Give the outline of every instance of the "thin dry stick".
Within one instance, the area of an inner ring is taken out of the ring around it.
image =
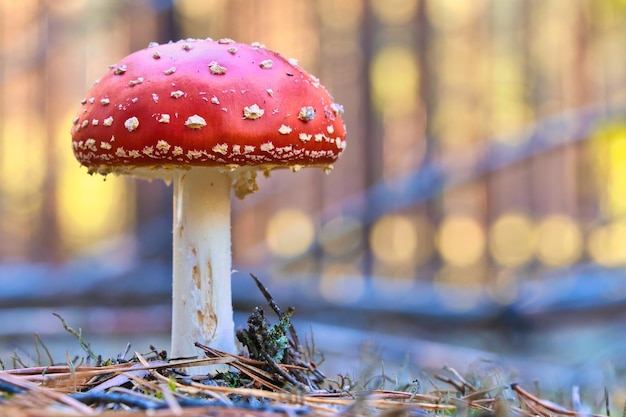
[[[77,385],[77,389],[82,390],[93,386],[94,384],[90,382],[93,378],[108,375],[113,378],[126,372],[131,372],[148,371],[152,369],[175,368],[179,367],[194,366],[200,364],[228,363],[233,359],[225,357],[226,358],[211,358],[184,360],[171,363],[160,361],[146,362],[150,365],[146,367],[139,363],[110,365],[105,367],[96,367],[80,366],[73,369],[69,366],[38,367],[17,369],[4,371],[7,374],[15,375],[22,380],[47,384],[56,384],[55,389],[64,389],[71,392],[72,378],[80,379],[86,381],[81,384]],[[62,386],[60,382],[65,382],[67,386]]]
[[[158,391],[160,390],[163,394],[166,401],[169,395],[173,399],[175,397],[169,388],[170,384],[170,380],[166,377],[162,375],[154,370],[150,370],[152,376],[159,381],[158,385],[153,384],[148,382],[143,379],[137,381],[138,378],[134,377],[133,378],[138,384],[150,386],[152,390]],[[225,404],[232,404],[232,402],[227,398],[215,393],[210,393],[210,395],[217,399]],[[135,354],[139,361],[145,366],[149,363],[139,353],[135,352]],[[180,406],[177,402],[175,407],[180,408]]]
[[[272,375],[260,368],[241,363],[236,362],[231,365],[250,378],[255,382],[273,391],[278,392],[285,393],[286,391],[282,388],[276,385],[272,382],[273,380]]]
[[[460,373],[453,368],[450,367],[446,365],[442,368],[452,373],[463,385],[464,386],[468,388],[472,391],[476,391],[476,388],[461,376]]]
[[[18,375],[41,375],[45,374],[47,375],[59,373],[70,373],[68,365],[56,365],[54,366],[44,366],[21,368],[5,370],[4,372],[9,374]],[[113,368],[114,367],[119,367],[128,366],[124,364],[125,365],[113,365],[106,367],[93,367],[83,366],[75,367],[76,371],[93,371]]]
[[[464,394],[465,390],[463,384],[456,381],[455,381],[449,377],[438,374],[434,374],[431,376],[436,379],[453,386],[459,393]]]
[[[385,390],[372,390],[371,393],[372,396],[381,396],[386,398],[407,399],[418,399],[421,401],[440,402],[441,400],[439,397],[430,395],[415,393],[399,391]]]
[[[44,351],[46,355],[50,365],[54,365],[54,361],[50,352],[38,334],[39,333],[34,333],[33,335],[35,342],[35,349],[37,357],[37,361],[38,365],[41,365],[42,360],[41,358],[41,354],[39,348],[40,345]]]
[[[534,403],[542,407],[551,412],[564,415],[573,416],[578,416],[580,413],[562,408],[554,405],[546,401],[540,399],[523,389],[516,383],[511,384],[511,388],[521,397]],[[599,417],[607,417],[599,414],[587,413],[586,416]]]
[[[499,391],[501,392],[503,388],[507,388],[506,387],[500,386],[495,386],[493,387],[479,391],[475,391],[463,397],[463,400],[468,401],[475,402],[486,397],[487,395],[492,394],[493,391]],[[493,398],[492,398],[488,400],[493,400]]]
[[[133,378],[138,384],[150,386],[153,390],[161,391],[170,408],[173,408],[176,415],[181,415],[182,408],[175,399],[176,396],[169,390],[170,383],[169,379],[154,370],[150,370],[152,376],[156,378],[159,383],[157,386],[142,379],[141,381],[137,381],[138,378],[134,377]],[[232,405],[232,402],[227,398],[214,392],[210,392],[209,395],[227,405]],[[136,358],[145,366],[149,363],[139,353],[135,352]]]
[[[89,415],[93,414],[93,410],[80,402],[65,394],[60,393],[53,390],[42,388],[29,381],[23,380],[20,378],[4,372],[0,372],[0,380],[26,391],[30,391],[41,395],[53,401],[62,403],[71,407],[80,413]]]
[[[267,362],[268,365],[288,382],[303,391],[308,391],[308,387],[298,381],[291,375],[278,365],[274,360],[268,353],[261,349],[261,353]]]
[[[277,392],[286,392],[284,389],[278,386],[273,383],[274,379],[272,375],[261,368],[267,366],[267,363],[244,358],[239,356],[224,352],[196,343],[195,345],[205,351],[205,353],[211,357],[229,357],[233,360],[228,364],[243,373],[257,383],[267,388]]]
[[[188,385],[177,384],[177,390],[186,391],[191,394],[210,391],[219,392],[228,395],[238,395],[246,397],[253,397],[276,401],[277,402],[287,404],[296,404],[300,405],[307,401],[307,397],[305,396],[297,395],[284,392],[275,392],[252,388],[236,388],[204,385],[196,382],[192,382]]]
[[[250,274],[259,289],[270,306],[278,316],[280,319],[284,319],[284,314],[267,289],[255,275]],[[289,329],[294,345],[297,346],[299,345],[299,341],[293,325],[290,324]]]
[[[525,398],[522,397],[520,398],[525,408],[530,411],[533,416],[546,417],[552,417],[550,413],[540,407],[540,406]]]
[[[447,404],[440,404],[424,402],[402,402],[379,398],[377,399],[373,398],[369,395],[356,397],[364,401],[369,405],[379,408],[387,408],[396,407],[400,405],[432,410],[446,410],[453,411],[457,408],[455,405]],[[321,405],[348,406],[352,404],[355,400],[354,398],[325,398],[307,396],[303,397],[304,403],[308,405],[315,404]]]
[[[220,350],[206,346],[196,342],[194,345],[199,348],[205,351],[209,358],[217,358],[228,357],[233,359],[233,363],[237,362],[246,364],[258,367],[263,367],[267,365],[267,363],[262,361],[249,358]],[[306,371],[308,369],[305,365],[289,364],[285,364],[279,363],[278,365],[283,368],[287,370],[291,369],[300,370]]]
[[[181,384],[177,382],[176,387],[178,391],[191,395],[207,394],[212,392],[227,395],[239,395],[245,397],[261,398],[287,404],[294,404],[293,397],[287,394],[251,388],[236,388],[215,386],[211,386],[195,382],[191,382],[190,384]]]

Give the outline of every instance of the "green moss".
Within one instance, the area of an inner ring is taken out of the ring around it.
[[[265,318],[263,310],[257,306],[247,321],[248,328],[238,332],[237,336],[240,342],[247,348],[252,359],[263,361],[267,361],[267,356],[277,363],[281,363],[284,358],[285,352],[289,345],[289,340],[287,333],[291,325],[290,319],[292,312],[288,311],[285,313],[277,324],[272,324]]]

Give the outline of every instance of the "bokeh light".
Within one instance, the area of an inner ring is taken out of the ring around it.
[[[5,194],[9,198],[25,195],[39,194],[44,181],[44,177],[48,162],[46,158],[46,148],[42,146],[32,146],[30,142],[24,138],[42,141],[46,138],[41,120],[35,120],[32,115],[24,114],[16,114],[0,127],[0,137],[6,138],[11,141],[11,147],[0,147],[0,193]]]
[[[609,267],[614,267],[626,265],[626,219],[621,219],[614,222],[594,228],[589,234],[588,243],[588,250],[589,254],[594,261],[602,265]]]
[[[492,72],[494,92],[492,98],[492,105],[491,109],[492,119],[492,131],[495,135],[496,140],[504,140],[508,142],[513,138],[517,138],[518,141],[524,140],[524,136],[518,135],[509,135],[508,133],[517,131],[533,119],[533,108],[526,102],[523,67],[515,60],[516,56],[501,54],[494,63]]]
[[[544,218],[537,226],[537,258],[544,264],[551,267],[564,267],[570,265],[578,260],[583,251],[583,237],[578,225],[572,218],[562,215],[552,215]]]
[[[59,215],[58,221],[64,248],[78,253],[87,251],[95,244],[108,237],[112,237],[123,232],[132,216],[131,209],[128,204],[132,190],[128,189],[126,182],[123,178],[112,178],[105,181],[101,178],[89,176],[85,171],[78,171],[73,169],[60,171],[58,182],[58,195],[57,208]]]
[[[489,230],[489,239],[488,239],[490,254],[496,262],[504,266],[511,267],[522,265],[530,261],[534,255],[535,240],[534,227],[533,223],[527,215],[520,213],[505,213],[498,218],[491,226]]]
[[[69,130],[68,126],[63,126],[57,134],[57,156],[58,166],[56,211],[63,247],[71,253],[78,253],[88,251],[93,244],[120,234],[134,221],[134,211],[132,197],[134,192],[132,179],[111,175],[105,178],[98,175],[88,175],[86,168],[80,168],[72,153],[68,149],[67,134]]]
[[[443,260],[450,265],[458,267],[464,267],[472,265],[478,262],[484,254],[486,242],[485,231],[476,219],[462,215],[450,215],[441,222],[438,233],[438,249]]]
[[[443,102],[441,110],[436,113],[432,118],[430,125],[437,133],[441,141],[442,145],[451,150],[456,150],[464,148],[476,141],[480,132],[480,118],[476,116],[483,110],[481,109],[470,109],[470,103],[464,102],[455,96],[450,97],[442,97],[441,100]],[[450,123],[449,120],[454,120],[454,123]]]
[[[388,114],[398,117],[413,113],[417,106],[416,93],[419,87],[419,71],[414,53],[410,48],[402,46],[388,46],[377,52],[373,59],[371,66],[371,86],[377,111],[382,115]]]
[[[310,247],[314,240],[315,236],[315,230],[314,225],[309,215],[301,210],[295,209],[284,209],[275,213],[269,220],[266,231],[266,241],[269,249],[275,255],[286,258],[296,257],[304,253]]]
[[[0,219],[0,229],[5,237],[5,243],[0,245],[8,256],[15,258],[21,258],[28,250],[28,240],[35,236],[38,230],[42,225],[38,215],[41,211],[45,204],[42,192],[46,181],[45,177],[48,171],[50,162],[47,158],[48,151],[45,146],[33,146],[26,138],[35,141],[44,141],[46,137],[41,122],[31,115],[18,113],[12,115],[5,123],[0,125],[0,212],[4,212]],[[9,243],[5,236],[21,237],[12,239]]]
[[[373,254],[378,259],[389,264],[399,264],[409,261],[415,254],[417,250],[419,240],[416,229],[412,221],[407,217],[403,215],[388,215],[380,218],[373,226],[370,235],[370,243]]]

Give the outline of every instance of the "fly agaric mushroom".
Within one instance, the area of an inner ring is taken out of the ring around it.
[[[235,342],[230,283],[231,274],[230,195],[232,189],[239,199],[256,190],[256,172],[285,167],[297,172],[303,166],[316,166],[328,171],[345,148],[345,128],[341,115],[343,111],[317,79],[300,68],[296,63],[258,44],[246,45],[225,39],[183,40],[161,45],[155,43],[122,59],[91,88],[73,121],[72,144],[75,157],[90,173],[128,175],[150,179],[160,178],[173,183],[173,280],[172,357],[196,356],[194,341],[227,351],[235,351]]]

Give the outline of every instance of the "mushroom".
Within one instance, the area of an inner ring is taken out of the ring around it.
[[[236,351],[231,296],[231,244],[230,219],[231,189],[239,199],[257,190],[256,173],[260,170],[266,173],[275,168],[289,168],[294,172],[305,166],[320,167],[328,172],[346,146],[342,106],[336,103],[319,81],[290,60],[257,44],[247,45],[224,39],[189,40],[155,45],[128,55],[112,67],[91,89],[82,101],[71,130],[74,155],[89,173],[127,175],[149,179],[160,178],[173,183],[173,278],[172,357],[197,356],[194,341],[227,351]]]

